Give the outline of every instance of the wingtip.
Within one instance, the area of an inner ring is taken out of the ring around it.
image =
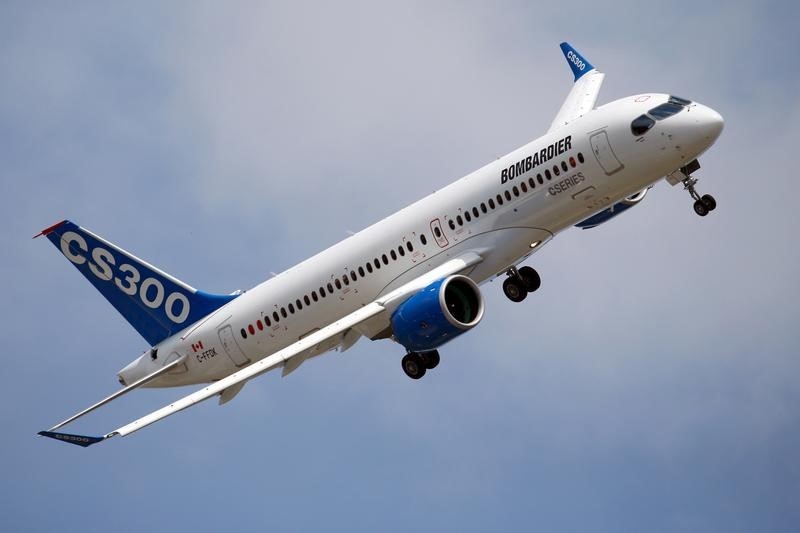
[[[37,435],[73,444],[83,447],[87,447],[102,441],[106,439],[106,437],[87,436],[63,433],[48,431],[40,431]]]
[[[574,81],[578,80],[585,74],[593,70],[594,66],[586,59],[571,45],[565,41],[559,45],[574,75]]]

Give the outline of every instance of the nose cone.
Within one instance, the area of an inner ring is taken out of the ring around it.
[[[709,107],[697,103],[675,117],[674,130],[681,142],[680,151],[689,157],[697,157],[711,147],[720,135],[724,126],[724,121],[721,115]],[[669,121],[665,120],[665,124]]]
[[[701,113],[702,116],[700,120],[702,129],[709,144],[713,144],[717,139],[721,133],[724,127],[724,119],[718,112],[710,108],[711,107],[702,106]]]

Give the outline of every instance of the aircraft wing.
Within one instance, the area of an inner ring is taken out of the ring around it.
[[[574,84],[547,132],[551,132],[562,127],[575,119],[580,117],[592,110],[596,103],[605,75],[597,70],[572,47],[564,41],[560,46],[575,77]]]
[[[326,341],[382,313],[390,313],[401,302],[439,279],[450,275],[464,272],[481,261],[483,257],[476,252],[467,252],[422,275],[338,320],[284,348],[222,379],[136,420],[102,436],[84,436],[51,431],[41,431],[39,435],[56,439],[86,447],[115,436],[124,436],[130,434],[171,415],[221,393],[225,390],[284,365],[294,357],[302,354],[316,345]]]

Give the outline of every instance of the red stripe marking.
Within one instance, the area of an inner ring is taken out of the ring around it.
[[[59,227],[67,222],[67,220],[63,220],[43,230],[32,238],[36,238],[40,236],[45,236],[47,235]]]

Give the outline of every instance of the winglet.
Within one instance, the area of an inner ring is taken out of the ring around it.
[[[40,431],[38,435],[55,439],[70,443],[84,447],[87,447],[102,441],[108,437],[102,437],[86,436],[62,433],[47,431]]]
[[[594,67],[571,46],[566,42],[561,42],[560,47],[575,77],[575,82],[585,74],[594,69]]]

